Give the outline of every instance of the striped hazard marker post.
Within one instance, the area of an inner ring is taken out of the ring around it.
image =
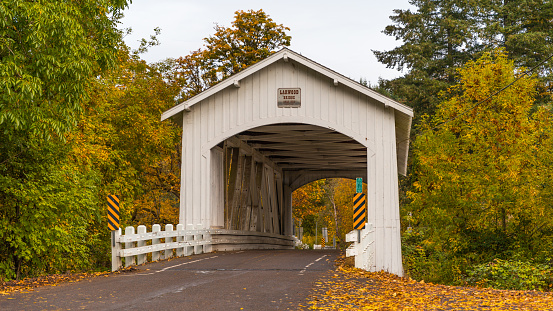
[[[110,231],[114,231],[119,229],[119,199],[117,195],[110,195],[107,197],[108,207],[108,228]]]
[[[355,230],[359,230],[364,229],[366,216],[366,203],[365,194],[361,193],[358,193],[354,195],[354,204],[353,225]]]
[[[366,220],[366,199],[365,194],[363,194],[362,178],[356,178],[356,193],[353,199],[353,229],[358,231],[358,243],[360,243],[361,234],[360,230],[364,229]]]
[[[111,232],[112,252],[112,271],[118,270],[121,265],[121,260],[119,256],[118,258],[119,247],[116,243],[116,233],[118,233],[120,226],[119,200],[119,198],[117,195],[110,195],[107,197],[108,209],[107,215],[108,221],[108,228]]]

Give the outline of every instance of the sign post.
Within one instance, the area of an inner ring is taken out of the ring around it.
[[[108,228],[111,232],[112,252],[112,271],[116,271],[121,265],[121,260],[119,256],[118,258],[119,247],[116,241],[116,234],[119,230],[120,221],[119,216],[120,216],[119,209],[119,199],[117,195],[108,195],[107,199],[108,211]]]
[[[360,243],[360,234],[361,236],[360,230],[364,228],[366,220],[366,200],[365,195],[361,192],[363,192],[362,178],[356,178],[356,194],[354,195],[353,204],[354,213],[353,214],[353,222],[354,230],[357,230],[358,234],[358,243]]]

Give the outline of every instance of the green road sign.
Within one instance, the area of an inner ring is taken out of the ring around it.
[[[362,193],[363,191],[363,179],[361,178],[356,178],[356,193]]]

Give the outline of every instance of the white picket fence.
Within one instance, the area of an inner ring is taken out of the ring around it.
[[[177,225],[175,230],[173,230],[173,225],[168,223],[165,227],[165,231],[161,231],[161,226],[157,224],[152,226],[152,232],[146,232],[146,226],[142,225],[137,227],[136,234],[134,227],[126,227],[124,236],[121,233],[121,229],[114,231],[115,235],[112,235],[112,272],[121,268],[123,259],[125,268],[137,264],[139,265],[144,263],[149,259],[147,255],[151,253],[151,261],[156,261],[162,259],[167,259],[175,256],[179,257],[211,252],[211,237],[210,230],[200,229],[193,229],[192,225],[187,229],[181,224]]]
[[[142,225],[138,226],[136,232],[134,227],[126,227],[124,236],[121,229],[112,232],[112,272],[124,266],[140,265],[146,262],[172,258],[212,252],[213,250],[224,251],[251,249],[286,249],[294,247],[294,240],[292,236],[286,236],[268,233],[220,229],[203,229],[200,224],[195,227],[189,224],[186,228],[181,224],[177,225],[175,231],[172,224],[165,225],[165,231],[161,231],[161,226],[157,224],[152,226],[152,232],[146,232],[146,226]]]
[[[372,224],[367,222],[364,229],[360,230],[354,230],[346,234],[346,242],[353,242],[346,250],[346,257],[355,256],[355,267],[369,271],[374,271],[373,267],[375,266],[374,257],[375,259],[374,252],[375,232]]]

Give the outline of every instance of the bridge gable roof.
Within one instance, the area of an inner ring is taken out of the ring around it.
[[[286,60],[290,59],[334,80],[335,82],[348,87],[373,99],[387,107],[392,108],[409,119],[414,116],[413,110],[409,107],[391,99],[363,85],[332,70],[322,65],[287,48],[281,50],[238,73],[229,77],[204,91],[164,112],[161,117],[162,121],[177,115],[187,110],[192,106],[224,89],[257,72],[282,59]]]

